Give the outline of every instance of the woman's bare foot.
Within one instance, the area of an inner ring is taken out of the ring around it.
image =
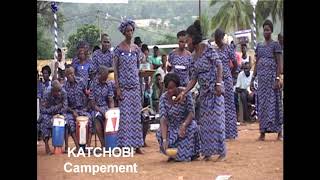
[[[45,149],[46,151],[47,156],[48,155],[52,155],[52,153],[49,147],[46,147]]]
[[[144,154],[144,152],[139,148],[137,148],[136,151],[137,154]]]
[[[263,133],[261,133],[260,138],[259,136],[258,141],[264,141],[265,139],[265,134]]]
[[[205,161],[210,161],[211,160],[211,156],[206,156],[202,159]]]
[[[278,140],[279,141],[283,141],[283,138],[282,133],[278,133],[277,141]]]
[[[199,155],[195,155],[191,157],[191,161],[197,160],[200,156]]]
[[[49,146],[48,142],[49,138],[45,138],[44,140],[45,144],[45,150],[47,155],[51,155],[52,153]]]
[[[174,162],[176,160],[174,158],[170,157],[169,157],[167,161],[168,162]]]
[[[222,162],[226,160],[226,155],[220,155],[217,160],[217,161]]]

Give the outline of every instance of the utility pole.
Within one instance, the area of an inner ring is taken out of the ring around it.
[[[199,0],[199,20],[201,16],[201,0]]]
[[[256,7],[258,0],[250,0],[250,2],[253,7],[253,26],[252,30],[253,28],[252,34],[253,32],[253,41],[254,51],[256,48],[257,43],[256,32],[257,28],[256,27],[256,12],[255,14]]]
[[[101,40],[101,33],[100,20],[100,14],[99,16],[100,10],[98,10],[97,13],[98,26],[99,30],[99,35],[100,39],[98,40]]]

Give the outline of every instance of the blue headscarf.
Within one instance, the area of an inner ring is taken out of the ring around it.
[[[123,20],[118,28],[118,29],[123,35],[125,33],[125,29],[126,29],[128,25],[131,25],[133,29],[134,32],[135,28],[135,22],[133,20],[127,19],[125,20]]]

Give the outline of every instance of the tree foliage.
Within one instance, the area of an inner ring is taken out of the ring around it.
[[[211,22],[211,28],[214,29],[221,28],[225,30],[225,32],[233,32],[239,30],[250,29],[251,26],[253,8],[251,5],[249,0],[240,0],[226,1],[222,2],[219,0],[211,0],[210,5],[210,6],[214,6],[218,4],[219,3],[224,3],[220,8],[218,12],[215,16],[212,17]]]
[[[167,44],[173,44],[177,43],[177,39],[174,35],[170,34],[166,34],[165,37],[160,40],[158,40],[156,44],[160,45]]]
[[[282,0],[278,0],[262,1],[261,0],[257,2],[256,10],[257,14],[257,24],[261,27],[263,23],[270,15],[274,24],[275,23],[280,19],[281,27],[283,24],[283,2]],[[282,30],[282,27],[281,28]]]
[[[134,36],[140,36],[143,42],[149,45],[156,44],[160,41],[166,42],[168,39],[164,34],[172,34],[175,38],[175,34],[179,31],[185,29],[192,24],[199,14],[198,9],[199,1],[174,0],[176,1],[168,0],[148,1],[144,0],[142,1],[128,1],[128,4],[88,4],[66,3],[59,3],[59,8],[58,12],[63,14],[65,16],[63,26],[64,32],[59,33],[59,37],[65,36],[67,40],[72,34],[75,34],[77,29],[84,24],[94,24],[104,32],[110,35],[113,46],[117,45],[124,37],[117,29],[121,16],[131,17],[133,20],[150,19],[156,19],[160,18],[162,21],[169,21],[169,26],[167,27],[161,25],[159,26],[137,27],[134,33]],[[212,25],[211,21],[213,16],[216,16],[221,11],[227,15],[222,15],[228,20],[222,19],[220,25],[225,26],[229,26],[230,32],[233,29],[250,29],[252,22],[252,13],[253,9],[248,0],[227,0],[205,1],[201,0],[201,11],[208,13],[208,17],[210,21],[208,32],[213,31],[219,26],[217,25]],[[257,2],[270,2],[274,0],[264,1],[260,0]],[[49,9],[49,16],[52,17],[51,9]],[[111,16],[107,19],[105,18],[107,13]],[[229,6],[226,4],[234,4],[234,6]],[[242,2],[246,2],[246,8],[243,8],[245,3]],[[212,6],[210,6],[210,2],[214,2]],[[258,18],[260,12],[256,12]]]
[[[202,13],[200,17],[200,24],[202,29],[202,33],[204,38],[208,38],[209,34],[208,33],[210,29],[210,19],[207,12],[203,13]]]
[[[42,17],[38,16],[37,15],[37,20],[38,24],[37,29],[37,59],[49,59],[53,58],[54,49],[53,47],[53,43],[52,39],[46,37],[46,34],[44,29],[43,26],[44,21]]]
[[[61,3],[59,11],[65,16],[63,36],[68,37],[75,33],[77,28],[84,24],[94,24],[99,27],[97,19],[97,11],[100,11],[99,15],[100,21],[100,27],[102,31],[113,36],[111,36],[113,44],[117,44],[123,40],[123,36],[117,29],[120,23],[110,18],[119,19],[121,19],[121,16],[126,16],[135,20],[140,19],[154,19],[161,18],[163,21],[170,20],[169,28],[162,25],[155,27],[138,27],[134,33],[134,36],[140,36],[143,42],[150,44],[154,44],[160,39],[164,39],[167,37],[163,34],[171,33],[175,35],[180,30],[186,29],[188,25],[192,24],[195,19],[191,17],[198,14],[198,1],[188,1],[182,0],[178,1],[166,0],[161,0],[157,1],[128,1],[128,4],[87,4],[65,3]],[[173,22],[173,18],[180,16],[181,19]],[[107,12],[111,16],[107,20],[105,16]],[[205,4],[204,0],[203,4]]]
[[[76,33],[69,36],[67,45],[68,49],[67,57],[71,58],[75,55],[76,49],[77,46],[80,41],[86,41],[89,45],[91,50],[93,46],[99,45],[99,37],[100,39],[99,29],[97,26],[90,24],[86,24],[84,25],[78,29]]]
[[[51,2],[41,1],[37,1],[37,58],[40,59],[49,59],[53,58],[54,50],[54,30],[54,18],[53,13],[51,9]],[[63,13],[59,12],[59,8],[60,2],[58,5],[57,19],[58,31],[58,45],[61,38],[62,37],[59,38],[60,33],[63,32],[63,26],[64,18]]]
[[[49,31],[53,29],[54,27],[54,17],[53,13],[51,9],[51,2],[43,1],[37,1],[37,14],[43,18],[43,22],[42,26],[46,27]],[[58,3],[58,12],[56,13],[57,17],[57,21],[58,31],[62,32],[63,30],[63,23],[65,20],[65,19],[64,15],[60,12],[59,11],[59,5],[62,3]]]

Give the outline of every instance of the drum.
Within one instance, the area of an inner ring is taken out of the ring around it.
[[[53,118],[52,138],[52,143],[54,147],[62,147],[64,142],[64,140],[65,124],[66,124],[64,116],[60,115],[55,115]]]
[[[119,126],[120,116],[120,109],[118,108],[111,108],[113,109],[109,109],[105,114],[106,123],[105,124],[105,146],[107,150],[110,147],[112,149],[116,147],[117,147],[117,134]]]
[[[76,119],[76,134],[79,144],[81,148],[85,148],[88,135],[88,122],[89,118],[86,116],[78,116]]]

